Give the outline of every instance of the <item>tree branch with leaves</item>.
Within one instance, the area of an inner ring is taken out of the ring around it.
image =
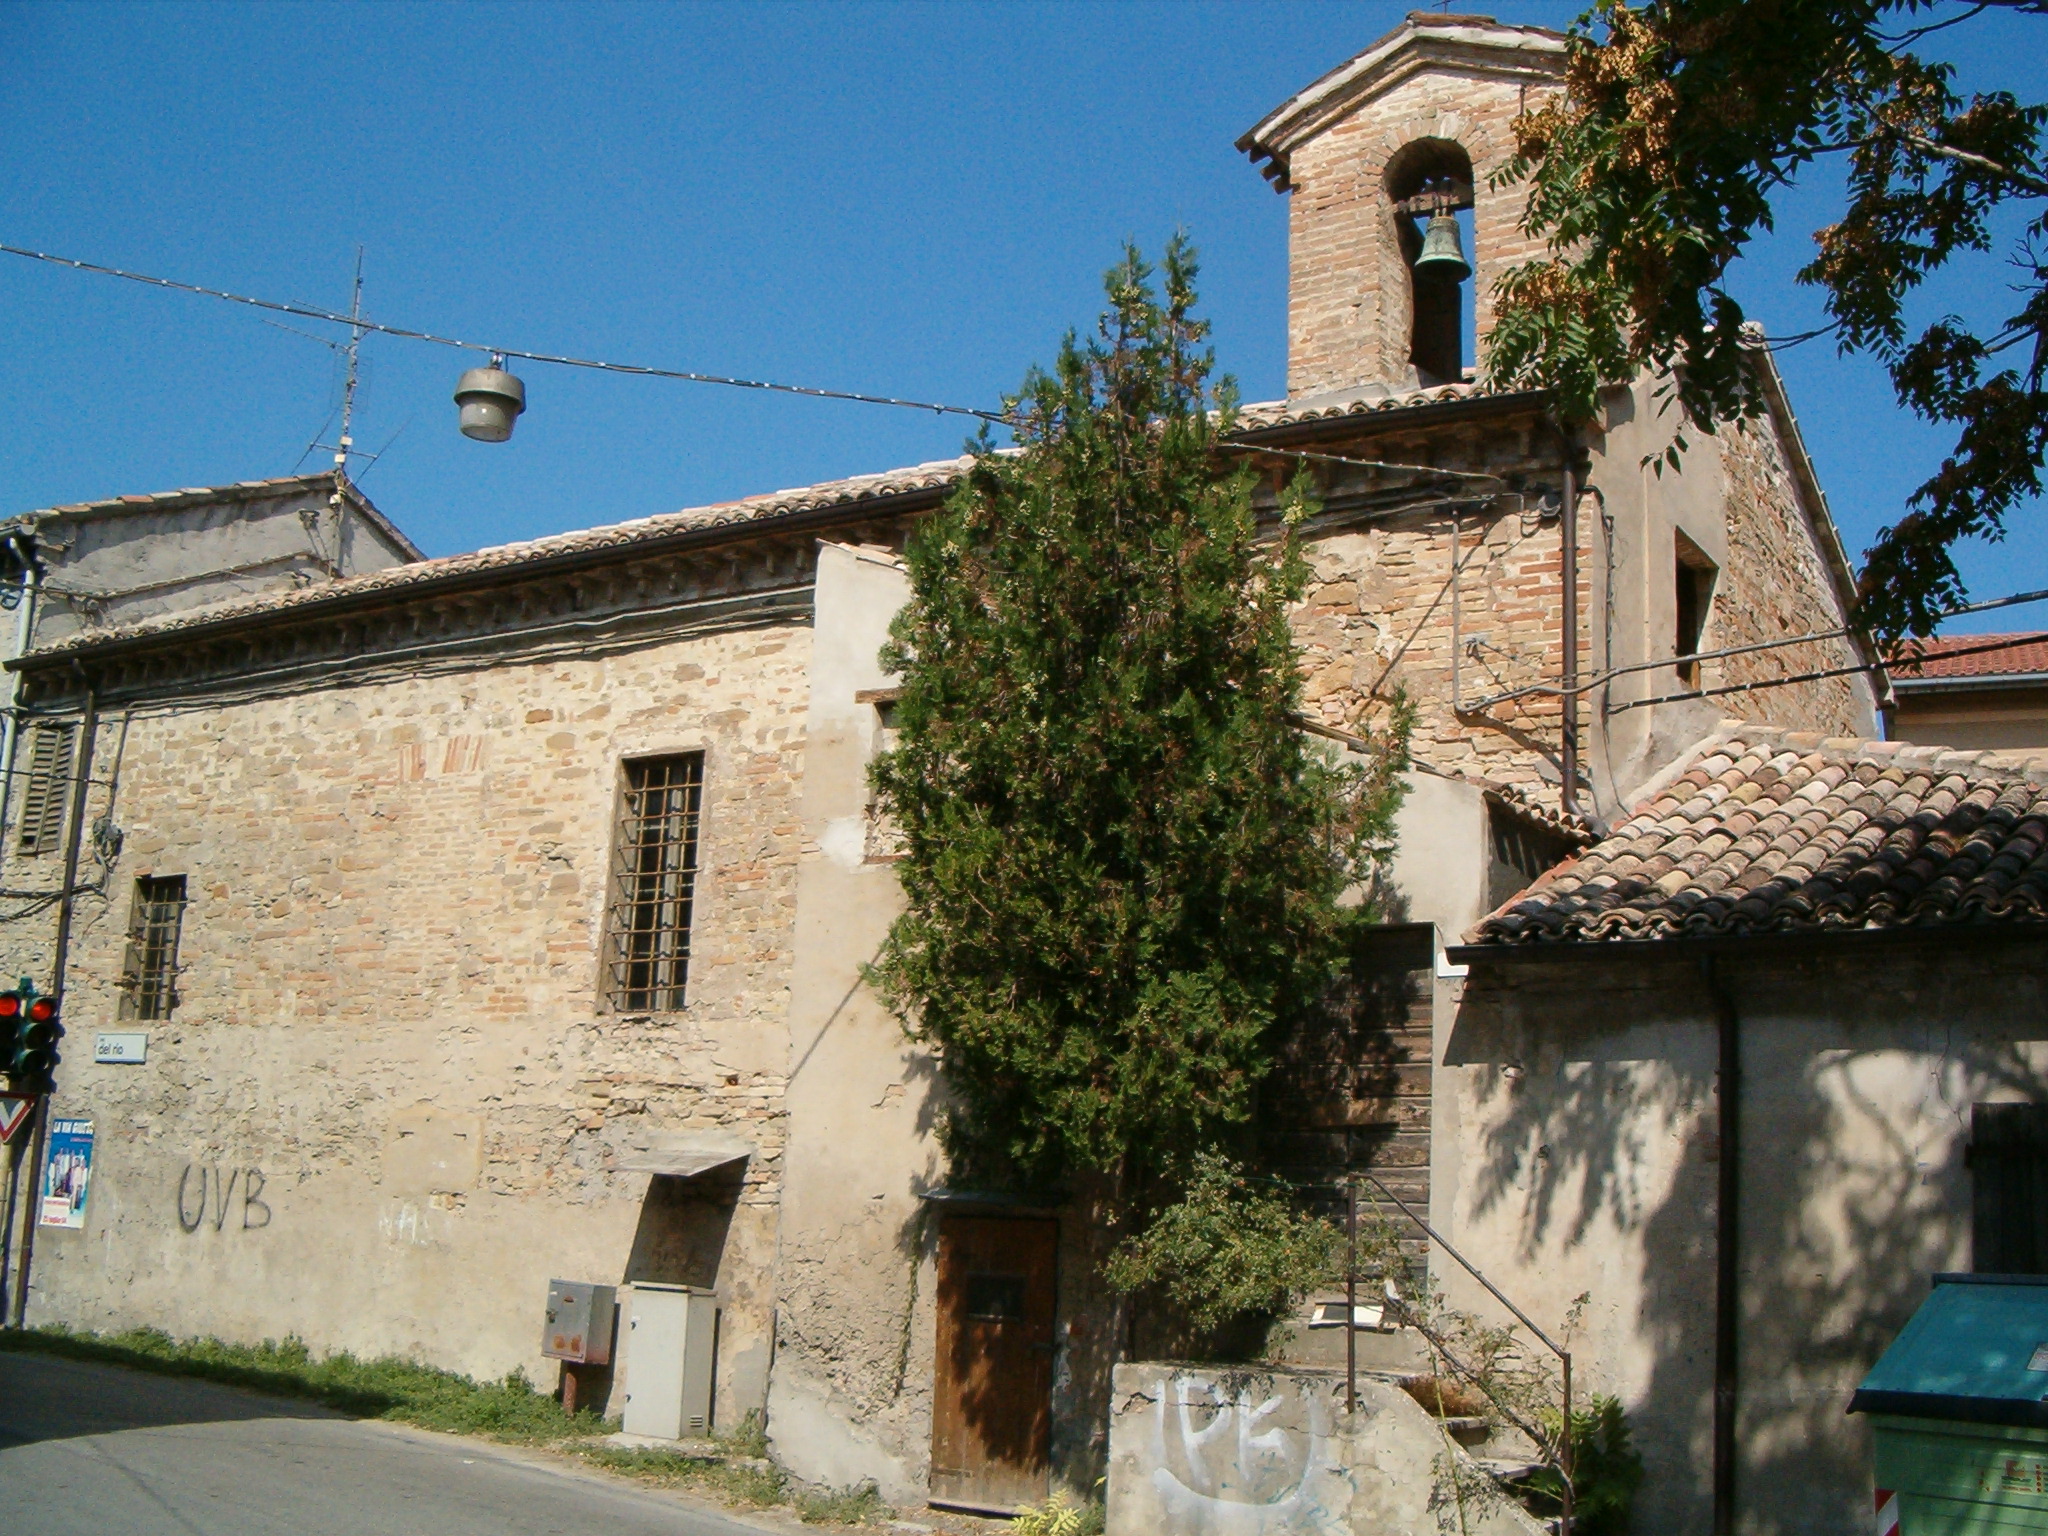
[[[1530,183],[1525,228],[1548,242],[1550,253],[1503,276],[1486,366],[1494,379],[1552,390],[1566,415],[1593,420],[1599,388],[1651,369],[1663,375],[1683,428],[1707,431],[1759,415],[1765,407],[1751,353],[1761,343],[1728,285],[1730,268],[1752,241],[1774,230],[1771,196],[1824,156],[1849,156],[1847,203],[1839,220],[1813,233],[1818,253],[1799,278],[1822,291],[1838,348],[1880,360],[1902,406],[1957,433],[1950,453],[1866,554],[1857,620],[1884,641],[1928,633],[1966,597],[1952,551],[1965,538],[2002,538],[2008,517],[2040,494],[2048,434],[2048,179],[2040,155],[2048,108],[1998,91],[1962,94],[1950,66],[1914,52],[1931,33],[1978,18],[1993,6],[1825,0],[1605,0],[1573,28],[1563,91],[1516,123],[1518,153],[1501,177]],[[1947,315],[1915,328],[1906,309],[1930,276],[1962,258],[1994,255],[1994,217],[2012,205],[2025,222],[2006,254],[2013,305],[1993,328]],[[1997,8],[2048,12],[2034,3]]]

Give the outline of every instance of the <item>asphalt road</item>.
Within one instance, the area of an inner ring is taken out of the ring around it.
[[[705,1511],[660,1491],[642,1490],[508,1447],[341,1417],[318,1408],[206,1383],[28,1354],[0,1353],[0,1531],[10,1536],[464,1536],[760,1536],[763,1528]]]

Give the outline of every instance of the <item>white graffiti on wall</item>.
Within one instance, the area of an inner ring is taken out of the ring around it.
[[[1303,1393],[1308,1421],[1306,1431],[1268,1422],[1287,1402],[1276,1394],[1256,1401],[1248,1385],[1239,1385],[1233,1395],[1219,1382],[1182,1376],[1163,1383],[1154,1405],[1152,1482],[1165,1512],[1177,1528],[1226,1536],[1298,1536],[1343,1529],[1352,1491],[1348,1472],[1334,1459],[1330,1408],[1314,1390]]]

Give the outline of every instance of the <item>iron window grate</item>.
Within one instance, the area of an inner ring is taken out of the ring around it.
[[[177,956],[183,913],[187,901],[185,876],[145,877],[137,879],[128,940],[128,959],[124,976],[124,1015],[139,1020],[168,1020],[178,1001],[176,988]]]
[[[698,866],[703,770],[702,753],[628,761],[614,846],[611,898],[607,914],[606,995],[611,1007],[628,1012],[673,1011],[684,1008],[695,878]]]

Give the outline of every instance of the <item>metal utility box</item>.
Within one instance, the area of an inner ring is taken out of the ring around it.
[[[698,1287],[635,1283],[631,1288],[628,1308],[627,1378],[623,1425],[625,1433],[667,1439],[695,1438],[710,1434],[716,1315],[715,1293]]]
[[[1935,1275],[1933,1291],[1873,1368],[1851,1401],[1850,1411],[1870,1414],[1874,1441],[1874,1478],[1880,1530],[1895,1518],[1898,1536],[1996,1536],[2048,1530],[2048,1275]]]
[[[575,1364],[604,1365],[611,1361],[616,1309],[616,1287],[550,1280],[542,1347],[543,1355]]]

